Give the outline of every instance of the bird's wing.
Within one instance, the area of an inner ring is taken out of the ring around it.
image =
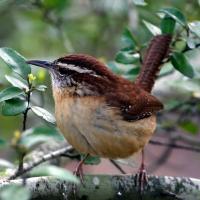
[[[142,90],[143,91],[139,91],[139,94],[134,91],[130,92],[113,93],[109,95],[107,95],[107,101],[109,105],[115,108],[120,111],[123,118],[124,119],[128,121],[139,120],[148,117],[162,109],[163,109],[163,105],[157,98],[146,92]]]

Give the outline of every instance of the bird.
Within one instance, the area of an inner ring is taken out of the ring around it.
[[[142,150],[148,142],[154,133],[156,128],[156,113],[163,109],[163,104],[154,96],[151,93],[156,78],[163,60],[168,55],[171,39],[171,35],[166,34],[155,36],[150,43],[145,55],[143,61],[139,74],[134,83],[120,76],[115,74],[104,64],[92,56],[84,54],[70,54],[59,58],[53,61],[35,60],[28,60],[27,63],[47,69],[50,73],[52,81],[52,88],[55,105],[55,114],[57,126],[66,139],[77,151],[87,155],[93,155],[111,159],[122,158],[126,158]],[[144,162],[142,158],[140,170],[142,173],[144,170]],[[83,159],[77,169],[80,170]]]

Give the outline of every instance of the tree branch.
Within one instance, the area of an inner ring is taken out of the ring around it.
[[[65,147],[61,149],[55,151],[43,156],[42,158],[38,159],[38,160],[28,164],[26,165],[28,166],[24,166],[23,170],[19,171],[17,170],[15,174],[13,174],[10,178],[9,176],[9,180],[11,180],[15,179],[20,176],[28,172],[34,168],[35,167],[41,164],[42,163],[47,161],[61,156],[62,155],[63,155],[67,156],[67,152],[71,151],[73,148],[72,146],[68,146],[66,147]]]
[[[166,146],[178,149],[188,150],[189,151],[200,152],[200,148],[199,148],[188,146],[181,145],[169,143],[162,142],[153,140],[150,140],[149,143],[154,145],[165,146]]]
[[[135,188],[134,176],[130,175],[89,175],[85,175],[84,180],[85,186],[79,185],[75,194],[73,193],[72,184],[66,183],[66,181],[59,180],[51,177],[42,177],[28,178],[26,181],[26,187],[31,191],[32,195],[32,199],[48,200],[63,199],[78,199],[76,200],[85,199],[93,199],[97,200],[110,199],[115,200],[124,199],[128,200],[131,199],[156,200],[160,199],[165,200],[174,200],[179,199],[190,200],[200,200],[200,180],[191,178],[166,177],[149,176],[149,180],[148,185],[142,195],[138,192],[136,186]],[[23,180],[19,179],[18,180],[6,181],[0,181],[0,188],[6,185],[11,184],[22,184]]]

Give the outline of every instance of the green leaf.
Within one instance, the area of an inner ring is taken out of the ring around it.
[[[0,148],[5,147],[7,144],[8,143],[4,140],[0,138]]]
[[[55,140],[63,140],[63,136],[58,132],[56,128],[52,127],[35,127],[37,128],[32,128],[27,130],[24,132],[23,133],[20,139],[20,140],[19,144],[23,146],[27,149],[32,149],[37,146],[46,141],[53,138]]]
[[[174,109],[179,106],[179,105],[183,103],[182,101],[178,101],[178,100],[173,99],[168,101],[167,101],[164,106],[165,110],[169,111],[170,110]]]
[[[124,51],[121,51],[117,53],[116,58],[115,57],[116,62],[126,64],[133,64],[138,62],[139,60],[139,55],[138,53],[132,54],[128,52]]]
[[[37,127],[31,128],[29,129],[24,132],[23,131],[22,138],[23,136],[34,135],[45,135],[50,137],[59,138],[61,137],[61,135],[58,130],[54,127],[50,126],[52,127],[44,126],[39,126],[41,127]]]
[[[137,67],[131,69],[125,74],[130,75],[138,75],[140,71],[140,67],[137,66]]]
[[[175,26],[176,21],[172,18],[168,16],[166,16],[162,19],[161,24],[161,29],[163,34],[173,34]]]
[[[123,75],[122,76],[122,77],[128,80],[133,81],[137,78],[137,75],[127,74]]]
[[[50,9],[56,9],[61,10],[65,8],[66,8],[66,4],[69,3],[69,0],[43,0],[43,4],[45,7],[46,8],[49,10]]]
[[[97,156],[91,156],[89,155],[85,161],[84,159],[84,164],[89,165],[97,165],[101,162],[101,158]],[[81,155],[82,160],[85,156],[86,155]]]
[[[188,24],[190,31],[200,38],[200,21],[195,21],[193,22]]]
[[[148,4],[143,0],[133,0],[133,2],[135,5],[142,6],[146,6]]]
[[[175,68],[176,69],[184,75],[190,78],[193,78],[194,74],[193,68],[187,60],[185,56],[184,55],[184,54],[178,52],[174,52],[172,56],[171,57],[171,61],[173,65]]]
[[[184,39],[184,38],[181,40],[176,41],[174,46],[174,50],[178,52],[182,52],[186,47],[187,43]]]
[[[197,79],[188,79],[190,80],[178,79],[180,80],[176,80],[175,85],[176,83],[176,87],[180,90],[180,89],[185,91],[188,95],[190,93],[192,96],[192,93],[196,93],[196,92],[200,91],[200,87],[199,80]]]
[[[0,168],[14,168],[14,165],[10,162],[6,160],[0,158]]]
[[[48,165],[44,165],[33,169],[30,173],[30,174],[32,177],[45,176],[52,176],[59,179],[71,182],[76,183],[78,184],[79,182],[78,178],[75,176],[70,172],[65,169],[63,169],[59,167]]]
[[[0,199],[3,200],[29,200],[31,196],[30,192],[26,187],[18,185],[9,185],[2,187],[0,191]]]
[[[3,47],[4,48],[0,48],[0,56],[4,61],[12,70],[20,75],[25,79],[27,78],[28,74],[32,73],[31,72],[31,69],[29,65],[26,63],[24,58],[18,53],[12,49],[11,48]]]
[[[123,46],[121,50],[122,51],[127,51],[134,50],[136,46],[136,42],[131,32],[127,27],[123,32],[121,39],[122,43],[122,47]]]
[[[115,74],[120,74],[121,72],[121,71],[117,65],[116,62],[112,61],[107,63],[108,68],[112,70],[112,72],[117,73]]]
[[[38,91],[44,92],[47,88],[47,86],[43,85],[38,85],[38,87],[37,85],[35,89]]]
[[[190,33],[189,36],[187,39],[187,44],[190,49],[194,49],[196,46],[196,42],[194,38]]]
[[[48,122],[53,123],[51,124],[55,124],[56,121],[54,116],[46,110],[40,107],[36,106],[31,106],[31,109],[35,114]]]
[[[162,34],[161,33],[161,32],[160,28],[144,20],[142,20],[147,29],[151,32],[154,36]]]
[[[186,121],[184,122],[179,124],[182,129],[189,133],[194,135],[198,134],[199,129],[199,125],[198,124],[191,121]]]
[[[172,18],[177,22],[182,25],[182,26],[187,27],[187,22],[185,17],[182,13],[181,11],[176,8],[165,8],[158,11],[165,14],[166,14],[166,15],[171,17]]]
[[[0,102],[11,99],[18,96],[22,94],[23,92],[20,88],[16,87],[10,87],[8,88],[7,88],[1,91],[0,94]]]
[[[172,73],[174,70],[174,69],[171,63],[165,63],[163,67],[162,67],[160,71],[159,76],[165,76]]]
[[[21,80],[18,78],[12,76],[6,75],[5,76],[5,77],[8,81],[9,82],[14,86],[22,89],[28,90],[28,87],[25,81],[22,80],[24,79]]]
[[[6,116],[14,116],[24,112],[26,110],[27,106],[27,102],[18,98],[14,98],[3,102],[2,107],[2,114]]]

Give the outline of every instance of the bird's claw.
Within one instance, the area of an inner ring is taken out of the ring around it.
[[[80,161],[80,162],[73,173],[73,174],[79,178],[82,185],[84,186],[83,170],[82,166],[83,162],[84,161]],[[72,189],[74,196],[75,200],[76,199],[77,185],[75,183],[72,185]]]
[[[82,185],[84,185],[83,171],[82,166],[83,165],[78,165],[76,169],[73,174],[79,178]]]
[[[147,185],[148,183],[148,179],[146,169],[145,171],[144,167],[141,167],[138,172],[135,176],[135,186],[139,189],[140,193],[142,193]]]

